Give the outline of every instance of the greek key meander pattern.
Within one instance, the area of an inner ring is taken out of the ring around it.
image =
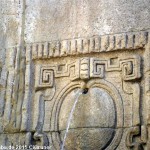
[[[53,66],[47,65],[36,66],[36,74],[39,75],[36,79],[35,87],[39,88],[40,86],[41,88],[48,87],[53,87],[53,83],[54,77],[55,75],[55,78],[62,77],[70,77],[71,82],[72,81],[75,80],[80,79],[84,80],[97,77],[100,78],[104,78],[104,71],[109,71],[107,72],[116,71],[122,71],[123,73],[122,77],[125,81],[137,79],[141,77],[140,64],[140,58],[139,56],[135,56],[135,57],[128,58],[126,59],[118,60],[118,64],[114,66],[115,65],[111,65],[111,59],[107,60],[101,60],[97,58],[81,58],[81,59],[71,63],[72,64],[61,64],[62,68],[63,67],[61,71],[60,72],[59,67],[60,65]]]

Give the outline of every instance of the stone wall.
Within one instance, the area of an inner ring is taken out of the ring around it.
[[[120,150],[125,149],[146,150],[150,150],[150,46],[150,0],[134,0],[130,1],[120,0],[93,0],[24,0],[20,1],[8,0],[1,0],[0,3],[0,99],[0,146],[27,146],[31,145],[42,146],[49,146],[53,150],[59,150],[61,146],[65,132],[68,118],[77,94],[80,89],[88,89],[87,93],[80,96],[73,115],[72,120],[65,144],[65,148],[68,150],[78,149],[82,150],[103,149],[111,150],[115,149]],[[23,147],[19,149],[28,149]]]

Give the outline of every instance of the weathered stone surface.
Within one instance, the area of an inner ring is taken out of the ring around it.
[[[0,105],[0,146],[16,146],[14,145],[26,146],[19,149],[34,149],[33,146],[40,146],[53,150],[60,150],[64,139],[70,114],[80,90],[84,91],[79,97],[72,115],[70,124],[64,147],[67,150],[89,150],[102,149],[111,150],[115,149],[120,150],[132,149],[139,150],[150,150],[150,29],[150,4],[149,0],[141,1],[109,0],[111,1],[75,0],[36,0],[10,1],[1,0],[0,3]]]
[[[113,135],[115,131],[113,129],[101,128],[84,128],[81,128],[77,129],[72,129],[70,130],[66,140],[66,144],[65,148],[68,149],[85,149],[89,150],[94,149],[103,149],[107,148],[108,143],[110,143],[113,138]],[[62,135],[62,139],[63,141],[63,137]],[[64,130],[63,132],[65,132]]]
[[[34,42],[45,41],[69,39],[97,35],[102,35],[106,34],[115,33],[144,30],[149,28],[150,21],[149,20],[150,16],[149,11],[150,8],[148,0],[143,1],[139,0],[128,1],[122,0],[111,0],[107,1],[103,0],[98,0],[93,2],[93,0],[65,0],[61,1],[57,0],[50,1],[44,0],[33,1],[27,0],[26,3],[27,7],[26,12],[26,27],[25,31],[26,35],[25,38],[28,43]]]
[[[70,125],[70,128],[76,129],[77,128],[99,127],[106,128],[114,128],[115,126],[115,110],[112,98],[110,97],[108,93],[107,94],[104,90],[97,88],[91,88],[93,89],[89,89],[87,94],[84,94],[80,96],[72,117],[72,121]],[[60,110],[59,123],[59,130],[65,130],[68,118],[68,116],[70,113],[74,103],[75,98],[76,99],[77,92],[73,91],[66,96]],[[67,110],[65,109],[66,107],[67,109]]]

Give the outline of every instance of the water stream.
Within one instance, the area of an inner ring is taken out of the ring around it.
[[[69,116],[67,123],[66,131],[64,137],[61,147],[61,150],[64,150],[65,143],[66,139],[69,129],[72,117],[74,111],[77,103],[79,99],[80,95],[84,94],[83,93],[82,89],[81,91],[80,89],[78,92],[77,90],[77,95],[74,103]]]

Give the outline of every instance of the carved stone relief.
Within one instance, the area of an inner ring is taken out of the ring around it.
[[[97,37],[50,42],[28,44],[22,49],[24,50],[20,55],[19,51],[20,47],[8,52],[11,59],[0,60],[0,104],[0,118],[3,122],[3,124],[0,123],[0,132],[8,132],[9,134],[18,133],[18,138],[25,138],[24,143],[38,145],[51,146],[51,149],[60,149],[63,141],[69,115],[76,98],[78,91],[81,90],[88,90],[80,96],[73,115],[65,146],[66,149],[104,149],[108,150],[119,149],[150,149],[150,144],[149,140],[150,132],[149,124],[150,120],[150,67],[149,58],[150,54],[149,39],[149,31],[144,32],[130,33]],[[20,95],[15,91],[21,91]],[[8,141],[12,138],[7,137]],[[19,132],[25,132],[21,135]],[[6,61],[8,65],[4,65]],[[12,141],[13,144],[17,141]]]

